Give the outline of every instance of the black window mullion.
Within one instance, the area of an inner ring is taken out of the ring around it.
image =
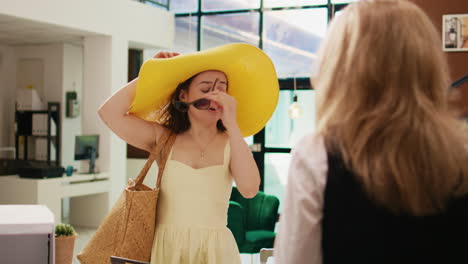
[[[264,191],[265,173],[265,152],[264,148],[265,144],[265,128],[263,128],[260,132],[255,135],[254,136],[253,140],[254,144],[259,144],[260,148],[260,152],[253,152],[253,155],[258,167],[260,174],[261,179],[260,188],[261,191]],[[259,48],[263,50],[263,18],[264,20],[263,13],[263,0],[260,0],[259,21]]]
[[[202,11],[201,8],[201,4],[198,11],[197,9],[197,12],[179,13],[175,14],[176,17],[183,17],[193,15],[202,15],[200,16],[209,15],[221,15],[226,14],[243,13],[260,12],[262,13],[270,11],[293,10],[313,9],[320,8],[329,8],[329,7],[328,3],[324,5],[311,5],[301,6],[283,7],[279,7],[265,8],[265,7],[245,9],[235,9],[215,11]]]
[[[328,6],[328,4],[324,4],[322,5],[308,5],[300,6],[282,7],[278,7],[264,8],[264,11],[273,11],[290,10],[297,10],[310,9],[323,8],[327,8]]]
[[[309,78],[303,77],[299,77],[301,78],[296,78],[296,90],[309,90],[311,89],[310,80]],[[294,78],[282,78],[284,79],[279,79],[279,83],[281,91],[282,90],[294,90]]]
[[[267,153],[289,153],[291,152],[291,148],[276,148],[266,147],[264,149],[266,154]]]
[[[197,51],[200,51],[201,49],[201,37],[202,25],[201,21],[202,19],[201,10],[202,0],[198,0],[197,18],[198,23],[197,28]]]
[[[264,174],[265,164],[265,152],[264,148],[265,140],[265,129],[264,127],[261,131],[254,135],[254,144],[260,144],[261,147],[259,152],[253,152],[253,156],[257,164],[260,174],[261,179],[260,190],[263,191],[264,189],[264,180],[265,172]]]
[[[263,4],[263,0],[260,0],[259,18],[259,48],[263,50],[263,29],[264,19]]]
[[[347,5],[348,4],[334,4],[333,16],[335,16],[336,12],[343,10]]]

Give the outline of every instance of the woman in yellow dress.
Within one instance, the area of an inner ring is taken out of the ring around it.
[[[144,65],[139,78],[132,81],[118,91],[103,104],[98,113],[110,129],[129,144],[150,152],[165,129],[177,135],[164,170],[157,212],[157,220],[151,260],[151,264],[207,263],[212,264],[240,264],[240,255],[234,238],[227,226],[227,213],[232,184],[234,180],[242,196],[249,198],[254,197],[258,191],[260,182],[259,172],[250,150],[243,137],[256,132],[263,127],[273,112],[278,98],[278,91],[276,75],[270,61],[271,69],[264,77],[259,79],[253,67],[247,75],[225,74],[231,71],[231,66],[216,66],[224,59],[215,48],[215,52],[200,52],[195,55],[182,55],[172,52],[158,52],[150,63],[157,63],[158,70]],[[252,82],[244,85],[258,85],[259,89],[271,94],[264,99],[250,95],[251,100],[263,103],[263,111],[257,102],[244,102],[249,88],[254,91],[256,87],[238,87],[247,80]],[[221,48],[221,54],[242,53],[243,48],[252,49],[244,44],[239,44]],[[255,62],[255,57],[244,54],[244,63]],[[153,97],[142,111],[137,108],[145,104],[145,100]],[[174,81],[179,84],[173,87],[165,81]],[[170,69],[171,64],[178,69],[177,73]],[[213,65],[211,70],[205,70],[208,64]],[[155,109],[159,111],[156,119],[153,114]],[[237,108],[241,104],[239,99],[243,100],[242,105],[243,110]],[[229,94],[232,90],[233,95],[237,93],[237,99]],[[202,60],[205,66],[197,65]],[[199,71],[192,75],[192,71]]]

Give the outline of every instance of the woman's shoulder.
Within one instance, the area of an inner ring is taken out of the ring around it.
[[[321,158],[326,157],[326,150],[323,136],[319,134],[315,133],[309,133],[301,138],[294,146],[292,150],[292,154],[299,157],[304,158]]]
[[[328,164],[327,153],[325,149],[323,137],[317,134],[308,134],[301,138],[294,147],[292,151],[291,164],[289,169],[290,181],[297,183],[297,190],[307,190],[307,192],[312,193],[314,189],[319,193],[323,192],[326,182],[328,170]]]
[[[309,173],[317,176],[317,177],[325,175],[328,170],[327,155],[327,151],[326,151],[323,137],[320,135],[315,133],[311,133],[304,136],[297,142],[292,151],[293,166],[299,167],[306,170]]]

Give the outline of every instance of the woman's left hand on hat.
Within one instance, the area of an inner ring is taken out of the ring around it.
[[[170,52],[162,51],[157,53],[152,57],[155,58],[169,58],[174,57],[180,55],[180,53],[174,52]]]
[[[228,94],[224,92],[217,91],[213,91],[204,97],[213,101],[219,105],[222,114],[221,119],[224,125],[228,131],[233,128],[237,126],[237,120],[236,116],[237,110],[237,102],[235,98]]]

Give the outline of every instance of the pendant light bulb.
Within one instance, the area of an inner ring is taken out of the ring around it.
[[[299,118],[302,114],[302,110],[298,103],[298,98],[296,92],[296,78],[294,77],[293,81],[293,85],[294,93],[293,102],[290,106],[288,112],[290,118],[294,120],[295,119]]]
[[[294,95],[293,102],[290,106],[289,109],[288,113],[290,118],[292,119],[296,119],[302,116],[302,110],[297,101],[297,95]]]

